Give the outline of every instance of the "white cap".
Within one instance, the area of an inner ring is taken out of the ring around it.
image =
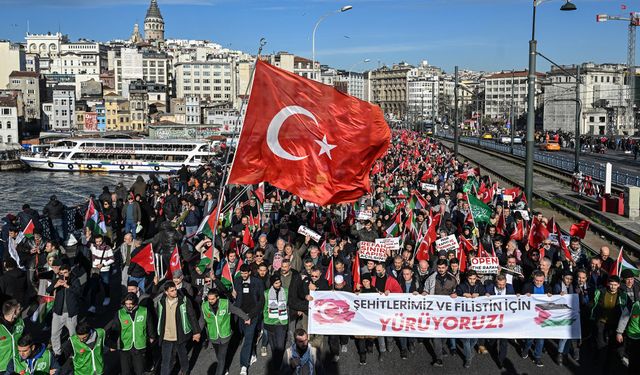
[[[342,284],[344,281],[344,277],[341,275],[336,275],[334,278],[334,282],[337,284]]]

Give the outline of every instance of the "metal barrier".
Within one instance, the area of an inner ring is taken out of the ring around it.
[[[574,164],[573,160],[558,156],[550,155],[539,152],[534,152],[534,161],[550,166],[569,173],[574,173]],[[475,145],[491,150],[506,154],[511,154],[511,149],[510,145],[501,144],[494,141],[471,137],[459,137],[459,141],[463,143]],[[581,161],[579,168],[583,175],[589,175],[595,180],[603,182],[605,181],[606,170],[604,166],[592,163]],[[612,173],[612,185],[624,186],[628,185],[640,187],[640,175],[635,176],[613,170]],[[518,145],[513,148],[513,155],[523,158],[526,156],[526,151],[524,146]],[[453,135],[438,135],[448,140],[453,141]]]

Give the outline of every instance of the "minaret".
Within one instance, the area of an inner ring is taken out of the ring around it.
[[[130,38],[130,42],[133,44],[137,44],[142,42],[143,40],[140,34],[139,30],[139,26],[138,24],[134,24],[134,29]]]
[[[152,0],[146,14],[144,25],[145,40],[148,42],[164,42],[164,21],[159,9],[157,2],[157,0]]]

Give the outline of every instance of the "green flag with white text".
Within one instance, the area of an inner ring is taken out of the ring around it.
[[[470,207],[471,212],[474,219],[476,223],[483,222],[489,223],[492,211],[489,206],[484,203],[480,200],[474,195],[468,193],[467,196]]]

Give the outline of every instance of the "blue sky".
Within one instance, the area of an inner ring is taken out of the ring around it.
[[[319,61],[336,67],[363,70],[400,61],[416,64],[424,59],[451,72],[454,65],[475,70],[521,69],[527,67],[527,54],[531,28],[531,0],[215,0],[158,0],[166,25],[167,38],[206,39],[255,54],[260,37],[265,37],[268,42],[264,52],[287,51],[311,58],[311,33],[316,20],[323,14],[347,5],[353,5],[353,10],[329,17],[319,27],[316,38],[316,53]],[[31,32],[43,33],[60,29],[74,40],[82,37],[104,41],[115,38],[127,39],[135,22],[142,25],[149,0],[0,0],[0,39],[23,41],[29,20]],[[626,62],[627,24],[622,22],[595,23],[597,13],[621,15],[633,10],[640,11],[640,0],[573,0],[579,10],[572,12],[558,11],[564,0],[549,0],[538,7],[537,37],[540,52],[560,63],[567,64],[586,61],[603,62]],[[539,60],[539,70],[546,70],[548,65]],[[629,10],[621,11],[621,4],[626,4]],[[363,59],[370,59],[371,63],[363,63]]]

